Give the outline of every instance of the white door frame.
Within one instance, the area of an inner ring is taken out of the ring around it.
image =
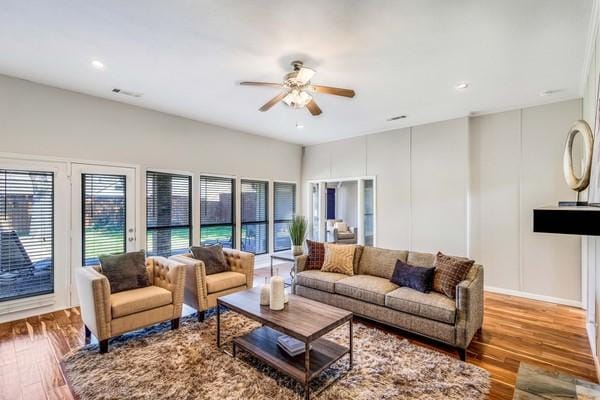
[[[102,174],[126,176],[126,233],[127,237],[126,246],[126,251],[133,251],[138,249],[140,240],[137,229],[139,224],[138,217],[137,203],[139,179],[136,167],[123,167],[93,164],[72,163],[71,168],[71,286],[71,306],[75,306],[79,305],[74,276],[76,269],[82,267],[82,183],[81,178],[82,174]]]

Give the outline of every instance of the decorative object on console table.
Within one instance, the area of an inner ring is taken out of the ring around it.
[[[283,278],[279,276],[278,269],[276,269],[276,274],[271,279],[270,295],[270,299],[269,306],[271,310],[281,310],[284,308],[285,304],[284,282]]]
[[[292,242],[292,252],[294,256],[302,255],[303,251],[303,244],[306,236],[307,228],[307,221],[304,216],[296,215],[292,219],[288,226],[288,230],[291,242]]]
[[[576,201],[560,201],[558,206],[587,206],[589,202],[583,201],[579,201],[580,192],[584,190],[588,187],[590,180],[590,175],[592,164],[592,152],[594,139],[589,125],[584,120],[577,120],[571,127],[567,135],[563,157],[563,172],[565,180],[571,189],[577,192]],[[581,176],[577,178],[573,166],[573,143],[575,138],[578,133],[582,135],[584,144],[583,165]]]

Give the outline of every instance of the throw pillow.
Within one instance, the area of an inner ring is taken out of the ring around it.
[[[347,275],[353,275],[353,265],[355,249],[355,245],[342,245],[329,243],[325,243],[325,257],[321,271],[340,273]]]
[[[221,243],[216,245],[208,246],[192,246],[190,249],[194,259],[204,261],[206,275],[210,275],[223,272],[230,271],[231,269],[229,265],[226,261]]]
[[[307,260],[305,266],[305,270],[320,270],[323,264],[324,259],[325,251],[324,243],[312,241],[307,239],[306,243],[308,250],[308,255]]]
[[[456,286],[463,280],[464,280],[475,261],[471,260],[444,255],[444,254],[438,251],[434,264],[435,270],[433,284],[433,290],[443,294],[453,299],[455,298]]]
[[[336,222],[334,225],[334,229],[337,229],[339,233],[340,232],[346,232],[349,230],[347,224],[343,222]]]
[[[421,267],[415,266],[405,263],[401,260],[397,260],[395,266],[392,277],[390,279],[391,282],[402,287],[408,287],[423,293],[429,293],[432,289],[435,267]]]
[[[110,285],[111,293],[115,293],[133,289],[143,288],[150,285],[147,274],[145,262],[145,252],[142,250],[137,252],[132,252],[115,255],[103,255],[99,257],[101,268],[101,273],[107,277]]]

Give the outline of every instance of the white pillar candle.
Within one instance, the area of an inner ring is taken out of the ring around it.
[[[261,288],[260,295],[260,305],[265,306],[269,305],[270,303],[270,287],[268,283],[268,277],[265,277],[265,279],[264,283]]]
[[[285,304],[284,299],[284,282],[283,278],[278,275],[278,270],[277,268],[276,275],[271,278],[270,299],[270,308],[273,310],[282,310]]]

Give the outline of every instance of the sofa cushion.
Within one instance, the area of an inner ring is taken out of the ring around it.
[[[410,314],[450,324],[455,324],[456,308],[455,301],[439,293],[434,292],[426,293],[422,293],[413,289],[405,287],[401,287],[389,293],[385,297],[385,305],[390,308]]]
[[[323,264],[325,255],[325,248],[324,243],[320,242],[312,241],[307,239],[306,244],[308,251],[308,256],[305,265],[305,270],[320,270]]]
[[[112,255],[103,255],[99,256],[101,268],[100,272],[107,277],[110,285],[111,294],[129,290],[143,288],[150,285],[147,273],[147,268],[145,262],[145,253],[142,249],[141,251]]]
[[[358,272],[361,274],[366,274],[388,279],[389,280],[392,276],[396,262],[399,259],[406,263],[408,251],[392,250],[374,247],[365,246],[360,259]]]
[[[467,275],[475,262],[472,260],[466,260],[463,258],[448,256],[438,251],[435,262],[435,273],[433,283],[433,290],[443,294],[453,299],[456,297],[456,287]]]
[[[149,286],[142,288],[129,290],[115,293],[110,296],[112,318],[117,318],[164,306],[172,303],[172,296],[171,292],[163,288],[156,286]]]
[[[435,267],[421,267],[415,266],[405,263],[401,260],[397,260],[393,274],[390,280],[393,283],[401,287],[408,287],[424,293],[429,293],[432,289]]]
[[[381,305],[385,305],[385,295],[390,292],[398,288],[398,286],[392,283],[388,279],[367,275],[357,275],[345,278],[335,282],[335,293],[367,302]]]
[[[410,264],[415,266],[428,267],[433,267],[435,260],[435,255],[430,253],[408,252],[408,254],[406,262]]]
[[[207,275],[206,278],[207,290],[208,294],[220,292],[224,290],[246,285],[246,276],[238,272],[229,271],[225,272],[217,273],[211,275]]]
[[[349,239],[354,239],[355,235],[353,232],[338,232],[337,237],[337,238],[342,240]]]
[[[335,282],[348,277],[347,275],[339,273],[327,272],[312,270],[306,270],[297,274],[295,278],[296,284],[331,293],[335,293],[334,288]]]

